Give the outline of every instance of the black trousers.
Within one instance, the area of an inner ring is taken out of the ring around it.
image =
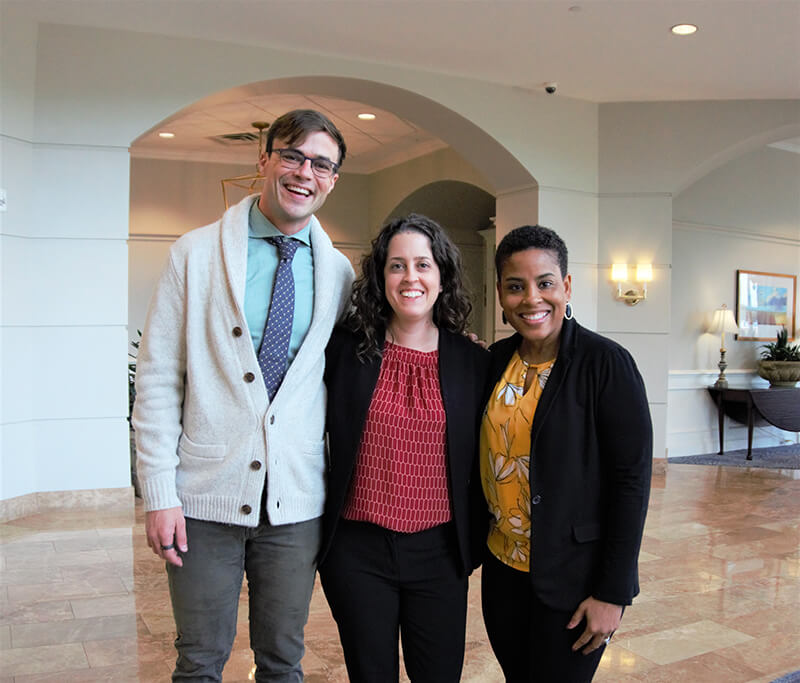
[[[575,610],[564,612],[549,608],[534,595],[528,574],[505,565],[487,551],[483,565],[481,580],[482,590],[482,607],[485,624],[491,645],[508,683],[589,683],[592,679],[605,649],[604,645],[587,655],[571,650],[573,644],[583,632],[586,626],[585,620],[571,630],[565,628]]]
[[[451,522],[420,532],[408,534],[394,532],[369,523],[340,520],[332,546],[319,570],[323,588],[338,628],[350,681],[354,683],[390,683],[399,679],[399,657],[398,636],[402,641],[405,668],[412,683],[456,683],[460,678],[464,656],[468,581],[458,566],[455,530]]]

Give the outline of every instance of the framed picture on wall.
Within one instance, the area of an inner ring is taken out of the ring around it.
[[[785,327],[789,334],[790,339],[794,339],[795,325],[796,275],[781,274],[742,270],[737,270],[736,316],[739,329],[738,340],[774,341],[779,331]]]

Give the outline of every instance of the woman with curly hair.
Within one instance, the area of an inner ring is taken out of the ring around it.
[[[488,353],[463,335],[471,307],[462,283],[460,253],[438,224],[424,216],[413,214],[385,224],[362,263],[362,275],[354,284],[352,312],[346,325],[335,330],[327,349],[325,380],[328,388],[329,477],[319,570],[322,584],[338,627],[350,681],[387,683],[399,679],[398,634],[402,640],[404,664],[412,682],[458,682],[463,664],[467,600],[467,577],[479,563],[487,531],[477,463],[477,432]]]

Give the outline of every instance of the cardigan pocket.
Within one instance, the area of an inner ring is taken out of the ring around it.
[[[199,444],[192,441],[184,432],[179,439],[178,448],[178,454],[196,458],[211,459],[221,460],[225,457],[226,447],[224,444]]]
[[[318,496],[324,496],[326,465],[324,440],[303,441],[299,456],[296,460],[290,459],[288,463],[294,484],[301,492]]]
[[[579,543],[585,543],[600,540],[602,527],[599,523],[589,523],[591,524],[577,525],[573,525],[573,536],[575,541]]]

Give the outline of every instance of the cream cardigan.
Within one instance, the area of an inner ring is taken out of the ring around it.
[[[333,326],[346,309],[354,273],[347,259],[336,250],[314,216],[311,220],[311,240],[314,265],[315,293],[311,326],[273,402],[269,402],[243,312],[249,209],[258,196],[254,194],[228,210],[218,222],[186,233],[172,246],[167,264],[153,294],[137,361],[136,386],[137,396],[133,413],[139,477],[146,511],[181,506],[187,517],[245,526],[258,525],[262,491],[267,480],[267,509],[270,524],[296,523],[322,515],[325,493],[325,459],[324,440],[326,393],[323,381],[325,349]]]

